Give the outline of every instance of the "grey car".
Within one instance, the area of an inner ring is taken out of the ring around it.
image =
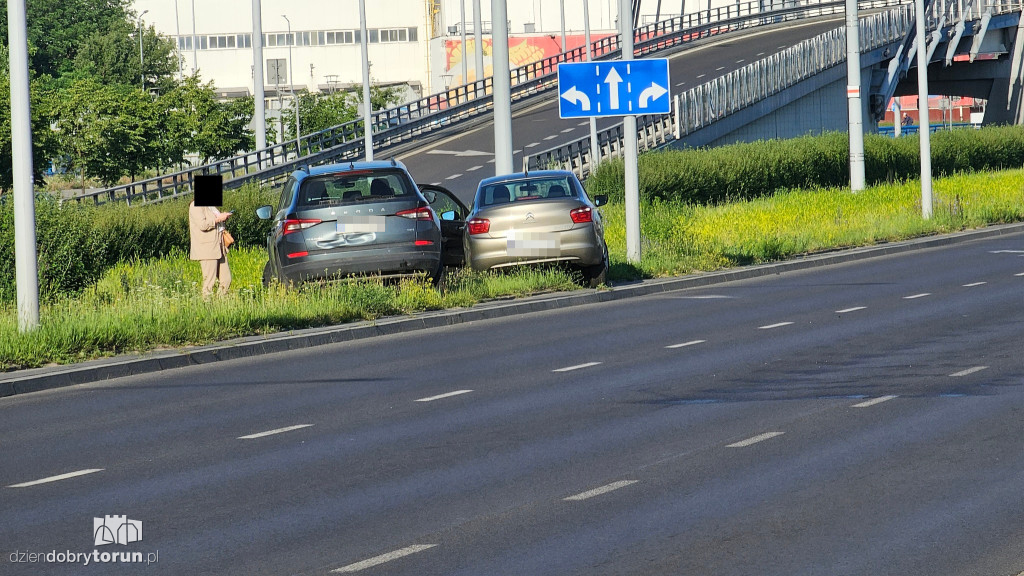
[[[273,219],[273,227],[266,240],[269,256],[264,272],[264,282],[280,281],[285,284],[355,275],[405,276],[412,275],[427,275],[436,281],[443,270],[443,239],[440,220],[401,162],[359,162],[321,166],[293,173],[284,184],[276,211],[269,205],[256,209],[260,219]],[[439,190],[428,193],[432,201],[447,191]],[[455,237],[452,242],[461,242],[461,228]]]
[[[466,220],[464,243],[466,261],[475,270],[488,270],[526,264],[562,263],[578,268],[589,285],[596,286],[605,282],[609,264],[602,219],[597,208],[606,203],[608,197],[601,195],[591,201],[574,173],[566,171],[539,171],[498,176],[481,181],[476,192],[472,209]]]

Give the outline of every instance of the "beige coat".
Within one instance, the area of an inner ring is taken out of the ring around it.
[[[217,260],[224,256],[222,234],[218,229],[215,214],[210,207],[195,207],[194,202],[189,204],[189,225],[191,245],[190,260]]]

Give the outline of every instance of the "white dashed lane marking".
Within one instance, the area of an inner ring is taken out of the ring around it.
[[[553,372],[566,372],[596,366],[601,364],[601,362],[591,362],[587,363],[571,366],[553,370]]]
[[[983,285],[987,284],[987,282],[981,281],[982,282],[976,282],[962,285],[964,286],[962,287],[974,287]]]
[[[905,299],[916,299],[929,296],[932,295],[929,293],[919,293],[921,294],[917,294],[903,297]]]
[[[688,342],[666,346],[665,348],[672,349],[681,348],[695,345],[700,344],[706,342],[705,340],[694,340]]]
[[[472,172],[480,169],[484,167],[482,165],[478,165],[466,169],[467,172]]]
[[[761,326],[760,325],[759,329],[764,330],[772,329],[785,326],[792,325],[794,322],[782,322],[774,324]]]
[[[102,471],[105,469],[85,469],[77,471],[49,477],[41,479],[8,486],[10,488],[23,488],[48,483],[55,482]]]
[[[464,175],[460,173],[458,174],[454,174],[446,178],[446,180],[453,180],[459,178],[463,176]]]
[[[285,427],[267,431],[239,437],[237,438],[243,440],[260,438],[264,437],[288,432],[313,426],[313,424],[305,424],[301,425],[297,425]]]
[[[626,480],[616,482],[578,494],[565,498],[564,501],[580,501],[608,493],[633,484],[635,484],[639,481],[633,480]]]
[[[740,448],[747,447],[772,438],[783,435],[783,432],[769,432],[741,441],[726,446],[729,448]]]
[[[872,399],[856,404],[851,407],[855,408],[866,408],[897,398],[897,396],[893,395],[884,396]]]
[[[422,398],[415,401],[417,402],[428,402],[451,397],[469,393],[473,392],[473,390],[458,390],[451,392],[442,394],[430,397]]]
[[[568,128],[561,130],[561,134],[562,132],[563,134],[571,132],[575,130],[574,128]]]
[[[950,373],[950,377],[961,377],[965,376],[984,370],[988,368],[987,366],[977,366],[967,369],[951,374]]]
[[[333,570],[332,573],[354,573],[414,554],[438,546],[435,544],[429,544],[427,545],[415,545],[404,548],[378,556],[340,568]]]
[[[840,314],[848,313],[862,310],[866,309],[866,307],[860,306],[856,307],[853,307],[835,311],[835,313]]]
[[[544,138],[545,141],[552,140],[558,137],[558,135],[551,135],[549,136]]]

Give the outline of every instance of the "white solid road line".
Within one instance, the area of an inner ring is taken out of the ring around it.
[[[705,340],[696,340],[683,343],[671,345],[664,347],[668,349],[673,349],[691,346],[694,345],[706,342]]]
[[[473,392],[473,390],[458,390],[455,391],[430,397],[422,398],[415,401],[417,402],[428,402],[451,397]]]
[[[793,322],[781,322],[775,324],[767,325],[759,327],[759,329],[764,330],[772,329],[789,325],[793,325]]]
[[[785,434],[782,432],[769,432],[741,441],[726,446],[729,448],[740,448],[745,447]]]
[[[564,498],[565,501],[580,501],[611,492],[618,489],[637,483],[637,480],[625,480],[616,482],[578,494]]]
[[[594,366],[602,364],[600,362],[591,362],[562,368],[553,370],[551,371],[555,372],[566,372],[580,369]]]
[[[863,306],[859,306],[857,307],[853,307],[835,311],[835,313],[840,314],[863,310],[867,308]]]
[[[867,408],[899,397],[895,395],[886,395],[888,396],[883,396],[869,400],[856,404],[851,407],[855,408]]]
[[[977,366],[967,369],[951,374],[950,373],[950,377],[960,377],[968,375],[984,370],[988,368],[987,366]]]
[[[238,437],[238,439],[254,439],[288,432],[313,426],[313,424],[305,424],[301,425],[296,425],[267,431],[244,436]]]
[[[415,545],[404,548],[340,568],[333,570],[332,573],[352,573],[383,564],[416,553],[435,547],[436,543],[426,545]]]
[[[919,293],[921,294],[917,294],[903,297],[903,299],[915,299],[929,296],[932,294],[928,293]]]
[[[963,287],[974,287],[984,285],[988,283],[983,281],[982,281],[980,282],[971,283],[967,284],[964,284]]]
[[[86,469],[32,481],[8,486],[10,488],[21,488],[59,481],[84,475],[90,474],[105,470],[103,469]]]

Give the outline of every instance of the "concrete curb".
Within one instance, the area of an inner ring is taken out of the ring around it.
[[[606,290],[583,289],[565,293],[546,294],[518,299],[486,302],[470,308],[427,312],[406,316],[380,318],[372,321],[286,332],[270,335],[239,338],[210,345],[153,352],[88,361],[76,364],[23,370],[0,375],[0,397],[22,394],[75,385],[196,365],[382,336],[543,311],[611,301],[808,269],[1022,232],[1024,223],[1018,223],[881,245],[818,254],[770,264],[751,266],[716,272],[622,284]]]

